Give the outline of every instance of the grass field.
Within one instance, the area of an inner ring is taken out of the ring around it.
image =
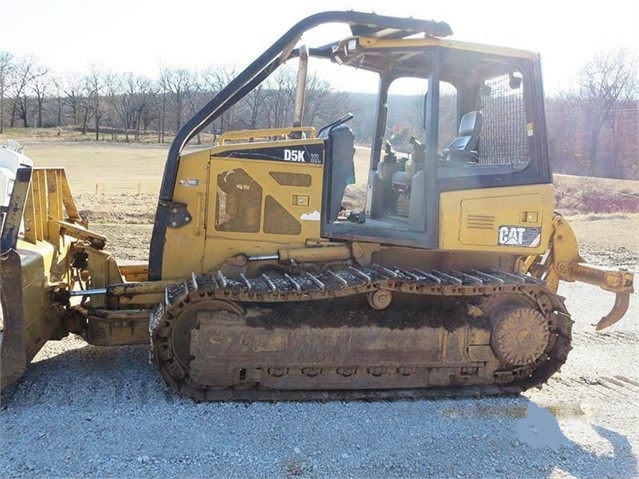
[[[159,186],[168,149],[167,145],[145,145],[141,144],[50,142],[27,143],[23,153],[33,160],[35,165],[45,167],[64,167],[74,193],[116,192],[138,192],[139,187],[144,192],[155,193]]]

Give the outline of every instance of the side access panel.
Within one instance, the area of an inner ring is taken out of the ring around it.
[[[255,256],[274,254],[279,248],[295,245],[302,246],[308,238],[319,238],[320,215],[323,179],[323,142],[312,138],[305,143],[289,141],[256,143],[250,148],[236,146],[234,150],[213,152],[210,167],[210,191],[207,204],[206,223],[206,240],[204,256],[205,271],[220,263],[231,256],[240,252]]]
[[[554,189],[551,183],[536,185],[514,186],[485,189],[450,191],[441,193],[440,210],[440,248],[444,250],[476,251],[526,255],[543,253],[547,250],[553,228]]]

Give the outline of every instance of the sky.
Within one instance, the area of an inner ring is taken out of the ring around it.
[[[329,10],[354,10],[389,15],[445,21],[451,25],[455,39],[532,50],[540,53],[546,91],[558,91],[574,85],[581,67],[598,52],[618,48],[639,49],[639,0],[609,0],[598,2],[563,0],[504,1],[500,0],[432,0],[420,2],[416,0],[323,0],[319,1],[255,0],[0,0],[0,51],[7,51],[16,56],[32,55],[57,74],[88,72],[92,65],[106,71],[140,73],[156,79],[161,67],[182,68],[196,70],[211,66],[230,65],[244,68],[292,26],[308,15]],[[341,38],[346,30],[329,26],[304,38],[307,45],[318,45]],[[330,82],[345,89],[354,89],[352,80],[331,78]]]

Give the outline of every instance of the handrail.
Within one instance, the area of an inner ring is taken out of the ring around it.
[[[219,136],[217,140],[217,145],[224,145],[231,142],[242,141],[257,142],[262,141],[273,140],[273,138],[281,137],[281,139],[297,139],[302,138],[311,139],[316,137],[316,133],[315,128],[307,126],[302,127],[293,127],[273,129],[239,130],[226,132]]]

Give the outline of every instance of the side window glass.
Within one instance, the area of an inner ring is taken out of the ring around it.
[[[459,126],[457,116],[457,89],[448,83],[440,82],[439,122],[438,127],[438,151],[442,151],[452,140],[458,136]]]
[[[413,152],[413,146],[409,140],[413,136],[423,142],[423,132],[424,98],[428,89],[428,80],[416,78],[398,78],[390,85],[387,105],[388,109],[386,123],[387,128],[385,140],[389,142],[394,151],[407,154]]]

